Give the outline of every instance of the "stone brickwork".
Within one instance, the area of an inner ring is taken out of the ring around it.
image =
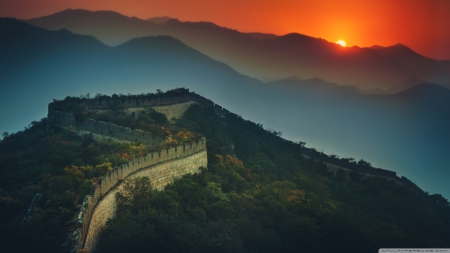
[[[207,168],[206,138],[200,140],[189,144],[154,152],[142,157],[137,158],[115,169],[104,177],[101,183],[92,192],[84,214],[83,224],[78,241],[77,249],[85,248],[90,250],[94,250],[99,234],[109,218],[113,218],[117,209],[116,194],[123,180],[138,177],[145,176],[149,177],[152,185],[155,189],[161,190],[167,185],[173,182],[175,179],[187,174],[197,173],[201,167]]]
[[[348,174],[353,172],[360,173],[364,178],[371,177],[380,177],[390,181],[409,188],[416,191],[423,192],[419,187],[404,176],[398,177],[395,172],[387,170],[365,166],[361,166],[348,164],[343,164],[341,163],[337,164],[336,162],[330,161],[323,157],[318,158],[313,156],[309,153],[308,155],[302,154],[302,156],[308,159],[312,159],[318,162],[322,162],[326,166],[328,170],[336,173],[339,169],[345,172],[348,179]]]
[[[155,111],[163,114],[166,115],[166,116],[168,120],[175,119],[180,119],[188,109],[191,105],[199,103],[193,101],[189,101],[187,102],[181,102],[176,104],[151,106]],[[135,107],[129,107],[125,108],[125,113],[129,115],[133,114],[137,117],[141,112],[145,110],[145,106],[140,106]],[[110,112],[110,110],[108,109],[93,109],[92,112],[100,114]]]
[[[74,127],[79,127],[83,131],[110,137],[121,140],[132,142],[140,142],[147,145],[156,145],[158,142],[152,135],[151,133],[136,129],[133,130],[129,128],[101,121],[97,121],[92,119],[87,119],[82,123],[76,123],[74,115],[57,111],[48,111],[48,117],[49,121],[54,124],[65,127],[73,126]]]
[[[206,138],[187,144],[150,153],[145,156],[137,158],[115,169],[106,175],[85,199],[87,203],[83,203],[78,219],[82,225],[78,236],[77,249],[83,249],[94,250],[102,229],[108,220],[114,217],[117,209],[116,195],[122,182],[126,179],[145,176],[149,178],[153,188],[161,191],[167,185],[186,174],[198,173],[201,167],[207,168]],[[74,115],[54,110],[52,104],[49,104],[48,118],[49,123],[65,127],[73,126],[81,132],[92,133],[101,136],[109,137],[119,140],[134,142],[139,142],[149,145],[157,144],[150,133],[137,129],[133,130],[129,128],[91,119],[86,119],[81,123],[76,122]],[[198,95],[189,93],[182,96],[150,99],[124,99],[118,100],[102,99],[82,100],[81,106],[87,109],[107,109],[111,103],[121,103],[127,108],[135,108],[150,105],[173,105],[177,103],[195,102],[200,101],[208,103],[206,99]],[[224,111],[221,107],[217,107],[222,115]]]
[[[349,174],[353,172],[360,172],[363,178],[376,177],[380,177],[386,179],[386,180],[394,182],[400,185],[403,185],[403,183],[398,180],[398,179],[382,175],[377,175],[372,173],[354,170],[350,169],[327,162],[323,162],[327,167],[328,170],[333,172],[336,176],[337,171],[340,170],[344,171],[346,174],[348,180],[350,178],[349,175]]]
[[[151,106],[172,105],[191,101],[199,103],[203,105],[211,107],[215,109],[216,113],[222,116],[225,116],[230,113],[228,110],[208,99],[198,94],[192,92],[188,92],[177,96],[153,95],[134,95],[119,97],[110,97],[106,96],[99,98],[85,99],[75,99],[67,103],[77,104],[76,105],[86,110],[93,110],[110,109],[113,104],[124,106],[122,107],[126,108],[140,107]],[[57,111],[55,107],[57,103],[66,102],[64,101],[60,101],[58,102],[50,103],[48,109],[49,111]]]
[[[177,178],[183,175],[198,172],[199,167],[207,167],[206,140],[204,138],[197,142],[155,152],[136,159],[115,169],[104,177],[100,185],[95,188],[88,199],[87,205],[83,205],[83,212],[80,216],[82,227],[78,240],[77,249],[85,248],[94,251],[101,230],[109,219],[114,217],[117,207],[116,195],[123,180],[143,176],[149,177],[153,187],[160,190]],[[85,110],[108,110],[113,105],[120,105],[130,110],[137,110],[146,106],[166,106],[190,102],[194,102],[214,108],[215,112],[221,116],[233,115],[238,116],[221,107],[210,100],[192,92],[188,92],[177,96],[151,95],[103,97],[92,99],[73,99],[69,102]],[[71,126],[78,126],[84,131],[106,136],[126,141],[138,141],[151,145],[154,141],[150,133],[139,130],[132,130],[128,128],[90,119],[86,119],[83,123],[77,123],[74,115],[57,111],[58,105],[51,102],[48,115],[49,122],[66,127]],[[358,172],[367,177],[383,177],[413,189],[421,191],[416,185],[404,177],[399,178],[395,172],[364,166],[345,164],[303,147],[301,152],[303,156],[322,162],[332,171],[342,170],[347,173]],[[293,142],[281,139],[285,143],[296,146]]]
[[[109,109],[112,104],[119,104],[125,107],[140,107],[160,105],[164,105],[175,104],[183,102],[193,101],[196,97],[195,94],[190,93],[186,93],[178,96],[160,96],[156,95],[152,96],[137,96],[115,97],[100,98],[88,99],[84,99],[80,101],[80,106],[81,106],[88,110],[95,109]]]
[[[178,119],[182,118],[183,115],[191,105],[196,104],[196,102],[192,101],[188,101],[190,102],[185,102],[178,104],[162,106],[157,106],[151,107],[157,112],[162,113],[166,115],[169,120],[174,119]]]

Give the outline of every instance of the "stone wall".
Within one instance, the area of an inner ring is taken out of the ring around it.
[[[94,250],[101,231],[108,219],[113,218],[117,209],[116,194],[124,180],[136,177],[147,176],[155,189],[161,190],[176,179],[187,174],[197,173],[201,167],[207,167],[206,139],[202,138],[198,141],[168,149],[164,149],[133,160],[119,167],[108,173],[86,198],[80,210],[78,220],[82,225],[78,233],[77,249],[84,249]],[[156,143],[151,133],[136,129],[132,131],[130,128],[91,119],[86,119],[81,123],[76,122],[75,115],[54,110],[53,105],[49,104],[48,118],[49,123],[65,127],[72,126],[81,131],[110,137],[121,140],[133,142],[140,142],[151,146]],[[119,101],[126,107],[140,107],[148,105],[168,105],[190,101],[203,101],[203,97],[191,93],[176,97],[141,100],[131,98]],[[118,100],[100,99],[84,100],[81,105],[87,109],[107,109],[111,103],[116,103]],[[223,109],[218,107],[223,114]]]
[[[108,109],[113,104],[119,104],[125,107],[138,107],[160,105],[167,105],[180,103],[182,102],[193,101],[194,97],[192,93],[188,93],[177,96],[160,96],[156,95],[150,96],[135,96],[113,97],[108,97],[89,99],[84,99],[80,100],[80,106],[81,106],[88,110],[95,109]]]
[[[126,108],[133,108],[149,106],[154,106],[173,105],[188,102],[196,102],[200,104],[214,108],[216,113],[224,117],[230,113],[228,110],[216,104],[212,101],[195,93],[190,92],[175,96],[153,95],[146,95],[115,97],[107,97],[88,99],[74,99],[67,102],[78,106],[86,110],[96,110],[109,109],[114,104],[119,104]],[[59,125],[65,127],[72,126],[81,128],[81,130],[96,134],[107,136],[121,140],[133,142],[140,142],[149,145],[157,145],[159,141],[152,137],[151,133],[136,129],[132,130],[130,128],[91,119],[87,119],[82,123],[76,122],[74,115],[56,110],[58,103],[66,103],[66,101],[52,102],[48,106],[48,118],[50,123]]]
[[[111,137],[117,139],[132,142],[140,142],[147,145],[155,145],[159,142],[153,137],[151,133],[136,129],[133,130],[129,128],[101,121],[97,121],[92,119],[87,119],[82,123],[76,123],[74,115],[57,111],[48,111],[48,118],[51,123],[61,126],[66,127],[72,126],[81,128],[81,130],[92,133]]]
[[[86,109],[108,109],[111,104],[118,103],[127,108],[147,106],[169,105],[191,101],[214,108],[216,113],[222,116],[233,115],[238,116],[216,104],[212,101],[200,95],[190,92],[177,96],[152,95],[134,96],[128,96],[116,98],[110,97],[106,97],[95,99],[80,99],[77,103]],[[398,177],[395,172],[378,168],[374,168],[369,166],[362,166],[354,164],[343,163],[337,159],[333,159],[328,156],[313,151],[307,148],[302,148],[301,153],[304,155],[333,166],[343,168],[368,175],[379,176],[400,182],[402,184],[421,191],[417,186],[405,177]],[[62,115],[59,120],[64,123],[71,122],[76,120],[69,115]],[[297,145],[293,142],[280,138],[282,142],[292,145]],[[51,110],[52,104],[49,104],[49,111]]]
[[[116,169],[105,177],[102,182],[92,194],[88,204],[84,209],[83,225],[78,242],[78,248],[94,249],[101,229],[109,218],[113,217],[117,208],[117,204],[115,196],[123,179],[139,176],[148,176],[156,189],[162,189],[176,178],[185,174],[194,173],[201,167],[206,167],[207,163],[206,154],[206,140],[202,139],[201,144],[197,143],[160,151],[134,160]],[[207,99],[197,94],[188,92],[177,96],[151,95],[115,97],[104,97],[93,99],[75,99],[68,102],[87,110],[98,110],[109,109],[114,104],[119,104],[126,108],[135,108],[149,106],[157,106],[172,105],[191,101],[214,108],[215,112],[221,116],[236,115]],[[347,173],[357,172],[369,177],[377,176],[391,180],[415,190],[422,190],[405,177],[399,178],[395,172],[367,166],[354,165],[342,162],[306,148],[302,148],[301,152],[304,156],[324,163],[328,169],[333,171],[342,170]],[[152,144],[153,140],[150,133],[145,132],[98,121],[88,119],[78,125],[86,131],[128,141],[140,141],[146,144]],[[49,108],[49,121],[64,126],[77,126],[74,115],[56,111],[57,104],[50,103]],[[298,144],[280,138],[282,142],[292,145]]]
[[[338,170],[340,170],[344,171],[346,173],[347,177],[347,179],[350,179],[349,174],[353,172],[361,173],[362,177],[365,178],[376,177],[380,177],[386,179],[386,180],[394,182],[400,185],[403,185],[402,181],[401,183],[398,178],[393,178],[389,176],[381,175],[374,174],[374,173],[359,171],[352,169],[347,168],[330,163],[326,162],[323,162],[327,167],[328,170],[334,172],[335,176]]]
[[[398,177],[395,172],[387,170],[365,166],[361,166],[353,164],[347,164],[341,163],[334,161],[329,161],[332,159],[321,157],[317,157],[313,156],[310,152],[305,152],[301,155],[308,159],[312,159],[318,162],[322,162],[326,166],[328,170],[333,172],[336,174],[337,171],[340,170],[344,171],[347,175],[348,179],[348,174],[353,172],[360,173],[364,177],[380,177],[398,184],[409,188],[415,191],[422,192],[424,191],[404,176]],[[304,154],[307,153],[308,155]]]
[[[80,99],[76,98],[68,101],[61,101],[50,103],[48,107],[49,111],[58,111],[57,107],[59,103],[67,103],[74,104],[86,110],[103,109],[107,109],[111,108],[111,105],[116,104],[120,105],[126,108],[139,107],[152,106],[169,105],[192,101],[214,108],[219,115],[224,116],[230,113],[228,110],[208,99],[195,93],[189,92],[176,96],[156,95],[134,95],[118,97],[120,96],[113,97],[105,96],[98,98],[87,99],[87,98]]]
[[[78,249],[86,248],[94,251],[99,235],[107,220],[114,217],[115,212],[117,209],[116,194],[123,180],[131,178],[145,176],[149,177],[153,187],[161,191],[167,185],[173,182],[175,179],[187,174],[197,173],[200,167],[207,167],[206,138],[200,140],[189,144],[154,152],[142,157],[137,158],[115,169],[106,175],[101,182],[92,192],[83,217],[83,223],[77,246]]]
[[[190,106],[197,103],[193,101],[188,101],[190,102],[184,102],[179,104],[160,106],[153,106],[152,108],[157,112],[162,113],[166,115],[167,119],[171,120],[174,119],[181,119],[184,114],[188,109]]]
[[[193,101],[190,101],[186,102],[181,102],[176,104],[164,105],[158,105],[150,106],[157,112],[166,115],[167,119],[169,120],[176,119],[180,119],[189,108],[190,106],[194,104],[198,104],[199,103]],[[126,107],[124,111],[127,115],[131,115],[130,116],[134,114],[135,117],[138,117],[139,114],[145,110],[145,106],[138,106],[134,107]],[[109,113],[111,109],[93,109],[92,112],[100,114]]]

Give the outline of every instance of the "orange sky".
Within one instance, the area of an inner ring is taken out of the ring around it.
[[[114,0],[0,0],[0,15],[25,19],[47,15],[66,9],[109,10],[116,11],[128,16],[134,16],[144,19],[156,16],[169,16],[177,18],[183,21],[210,21],[219,25],[239,30],[244,32],[257,31],[281,35],[286,33],[295,32],[326,39],[333,42],[343,38],[349,47],[354,45],[363,46],[379,45],[386,46],[401,43],[426,56],[438,59],[450,59],[450,0],[378,0],[374,1],[352,0],[339,1],[333,0],[181,0],[130,0],[126,1]]]

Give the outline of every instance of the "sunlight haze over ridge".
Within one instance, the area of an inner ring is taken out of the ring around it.
[[[213,1],[200,0],[186,1],[179,0],[165,1],[145,1],[141,0],[123,1],[108,1],[104,0],[94,1],[81,0],[77,1],[68,1],[46,0],[41,1],[29,0],[7,0],[0,2],[0,16],[27,19],[49,15],[69,8],[74,9],[84,9],[93,11],[104,10],[111,10],[127,16],[145,19],[156,17],[167,16],[184,21],[206,21],[243,32],[260,32],[281,35],[294,32],[332,41],[336,41],[343,37],[352,42],[349,47],[353,46],[368,47],[373,45],[390,46],[400,43],[427,57],[438,59],[450,59],[450,1],[444,0],[414,0],[397,0],[361,1],[351,0],[342,2],[328,0],[310,1],[303,0],[297,1],[291,1],[287,0],[275,1],[268,0],[258,1],[217,0]]]

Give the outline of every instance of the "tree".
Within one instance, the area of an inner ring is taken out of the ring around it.
[[[298,141],[297,144],[300,145],[301,148],[304,148],[306,144],[306,142],[300,141]]]
[[[158,124],[167,124],[168,122],[167,116],[165,114],[157,112],[155,109],[147,105],[141,113],[143,117],[141,118],[145,120],[146,116],[150,117],[151,120]]]
[[[358,160],[358,165],[363,166],[367,166],[371,167],[371,164],[370,163],[365,161],[362,159],[359,161]]]
[[[121,104],[116,102],[110,105],[111,114],[116,117],[120,116],[124,116],[126,114],[125,112],[125,107]]]

